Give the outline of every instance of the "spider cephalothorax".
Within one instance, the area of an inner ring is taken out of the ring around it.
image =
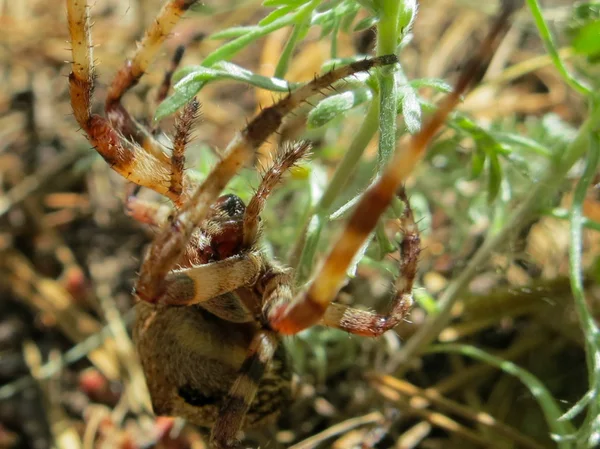
[[[91,114],[91,94],[94,82],[88,10],[85,0],[67,0],[73,59],[72,72],[69,77],[71,100],[75,117],[91,143],[116,172],[138,186],[147,187],[172,200],[173,207],[142,201],[132,194],[127,201],[127,212],[134,218],[155,228],[157,233],[143,262],[135,288],[138,301],[134,336],[150,390],[155,413],[182,416],[199,425],[212,427],[210,444],[219,448],[234,447],[239,429],[263,423],[277,414],[289,396],[289,372],[279,342],[281,334],[293,334],[317,323],[365,336],[378,336],[403,321],[412,303],[412,289],[420,249],[418,232],[402,184],[423,155],[427,145],[493,53],[515,4],[507,5],[478,52],[462,72],[453,91],[441,102],[437,112],[404,147],[400,147],[383,173],[362,196],[342,233],[307,288],[296,288],[291,270],[268,258],[259,247],[260,214],[270,194],[285,173],[309,151],[309,145],[302,142],[282,147],[264,173],[259,187],[246,206],[236,196],[222,194],[224,187],[241,168],[254,161],[258,147],[279,128],[284,117],[306,100],[344,77],[398,61],[394,55],[365,59],[331,71],[298,88],[273,105],[262,110],[245,128],[236,134],[204,181],[198,183],[184,171],[184,150],[199,103],[192,101],[184,108],[177,121],[172,151],[154,139],[151,133],[133,119],[119,101],[125,92],[138,82],[179,17],[195,2],[191,0],[169,0],[148,30],[133,58],[120,69],[107,94],[106,117]],[[380,314],[333,303],[350,264],[395,196],[404,201],[405,209],[399,224],[403,234],[397,295],[388,313]]]

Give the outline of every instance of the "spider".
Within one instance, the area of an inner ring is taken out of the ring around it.
[[[141,265],[134,292],[138,300],[134,337],[147,380],[155,414],[181,416],[203,427],[211,427],[211,446],[230,449],[238,444],[236,437],[241,429],[259,425],[274,418],[290,396],[290,371],[279,343],[282,335],[294,334],[317,323],[363,336],[378,336],[397,325],[406,316],[412,303],[411,293],[420,249],[419,236],[402,184],[423,155],[428,144],[471,83],[475,81],[496,48],[515,5],[509,1],[471,62],[465,66],[452,92],[440,104],[436,113],[404,146],[399,147],[390,165],[363,195],[339,237],[307,288],[296,291],[291,270],[268,258],[259,248],[260,215],[271,192],[287,171],[309,151],[309,145],[302,142],[283,147],[265,172],[257,191],[246,206],[239,197],[221,192],[241,168],[255,161],[256,150],[280,125],[284,117],[308,98],[351,74],[397,63],[394,55],[366,59],[328,72],[292,92],[272,106],[264,109],[242,130],[235,135],[206,179],[199,183],[184,171],[184,150],[199,103],[192,101],[182,110],[176,125],[172,151],[157,142],[149,131],[133,119],[121,103],[122,96],[138,82],[181,15],[192,6],[195,0],[168,0],[147,32],[134,56],[118,71],[107,93],[104,117],[90,113],[94,80],[88,7],[86,0],[66,0],[73,59],[69,80],[71,101],[75,117],[90,142],[113,169],[135,185],[149,188],[170,199],[174,207],[142,201],[131,194],[125,204],[132,217],[152,226],[158,231]],[[401,225],[404,236],[400,246],[402,258],[396,297],[388,313],[382,315],[332,302],[343,284],[347,268],[396,194],[406,205]]]

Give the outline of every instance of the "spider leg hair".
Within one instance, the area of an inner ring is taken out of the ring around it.
[[[199,115],[199,103],[195,98],[188,102],[177,118],[175,125],[175,133],[173,143],[173,148],[170,160],[171,170],[171,175],[169,191],[172,195],[176,196],[175,205],[180,206],[185,198],[182,196],[184,189],[185,149],[191,138],[191,131]]]
[[[308,154],[311,148],[310,143],[304,141],[302,142],[286,143],[278,152],[273,161],[264,171],[260,185],[245,210],[243,227],[244,231],[243,241],[244,247],[249,248],[254,244],[258,236],[259,228],[259,218],[265,206],[268,197],[279,183],[288,171]]]
[[[237,442],[236,435],[241,429],[245,417],[257,393],[259,384],[268,366],[272,359],[279,342],[275,332],[263,329],[257,332],[252,341],[245,359],[238,372],[237,378],[220,408],[217,420],[211,432],[210,445],[216,449],[227,449],[236,447]]]
[[[171,193],[171,161],[167,150],[152,138],[148,131],[134,121],[120,103],[120,99],[126,90],[135,85],[146,69],[150,60],[156,53],[160,45],[175,24],[177,19],[194,1],[172,0],[164,6],[156,21],[149,29],[133,60],[127,63],[116,76],[109,90],[106,105],[108,119],[91,113],[91,99],[95,80],[91,39],[89,9],[86,0],[67,0],[67,16],[72,48],[72,71],[69,76],[71,104],[76,119],[90,142],[113,169],[128,180],[138,185],[149,188],[175,201],[179,199],[179,195]],[[132,137],[134,141],[128,141],[124,135]],[[188,181],[184,175],[183,185],[187,185]]]
[[[176,214],[170,224],[155,239],[143,264],[137,286],[139,298],[150,301],[160,295],[161,285],[168,272],[179,258],[184,250],[195,227],[207,216],[210,206],[219,196],[232,177],[243,167],[254,161],[257,148],[279,128],[284,117],[307,98],[327,86],[356,72],[367,71],[374,67],[397,63],[396,55],[388,55],[370,59],[363,60],[331,71],[317,78],[289,94],[274,105],[264,109],[240,132],[236,135],[223,153],[222,157],[195,192]]]
[[[272,328],[284,334],[293,334],[319,322],[341,288],[349,265],[370,234],[374,229],[380,217],[387,208],[398,189],[424,156],[428,144],[442,126],[450,113],[456,106],[464,93],[482,74],[510,23],[510,18],[517,6],[518,1],[504,1],[504,7],[478,51],[465,67],[454,87],[453,91],[444,98],[436,111],[419,132],[411,137],[406,146],[398,146],[392,160],[380,177],[363,195],[343,231],[334,244],[308,289],[297,296],[292,303],[271,309],[269,318]]]
[[[124,136],[133,140],[162,163],[168,163],[168,154],[160,143],[154,139],[150,131],[135,120],[120,102],[126,92],[137,84],[155,58],[163,42],[167,38],[182,15],[194,4],[197,0],[169,0],[163,7],[147,30],[132,59],[127,60],[115,76],[109,88],[106,99],[105,110],[107,118]]]

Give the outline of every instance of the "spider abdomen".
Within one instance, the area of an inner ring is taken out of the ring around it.
[[[244,360],[251,342],[259,326],[257,322],[234,323],[221,319],[199,306],[168,307],[152,305],[142,301],[136,305],[137,318],[134,330],[134,338],[146,377],[154,411],[158,415],[181,416],[193,423],[205,427],[213,426],[221,406],[236,378]],[[285,358],[285,351],[280,347],[272,361],[266,366],[255,397],[246,416],[244,427],[255,427],[274,419],[290,396],[291,373]]]

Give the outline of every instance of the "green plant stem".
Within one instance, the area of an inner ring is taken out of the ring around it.
[[[551,164],[544,178],[533,186],[530,192],[507,219],[503,228],[497,234],[489,234],[481,246],[470,260],[465,268],[448,286],[438,300],[439,314],[435,316],[430,316],[406,344],[397,355],[396,364],[407,366],[408,361],[420,353],[432,342],[451,319],[451,310],[465,288],[474,276],[489,260],[491,253],[509,240],[510,235],[523,227],[526,222],[539,212],[539,206],[544,203],[544,199],[552,196],[562,185],[561,181],[576,161],[580,159],[588,147],[588,135],[600,126],[600,108],[596,108],[581,127],[577,136],[567,149],[560,163]]]
[[[345,186],[369,143],[377,130],[379,111],[379,103],[377,98],[373,98],[370,105],[365,118],[350,146],[336,170],[323,195],[320,199],[309,219],[309,224],[307,230],[306,240],[300,257],[297,272],[297,281],[300,285],[305,281],[313,270],[315,254],[323,227],[327,220],[335,201]]]
[[[283,50],[280,58],[277,65],[274,73],[274,77],[283,79],[289,67],[289,62],[298,41],[300,34],[300,28],[303,27],[304,23],[295,26]]]
[[[403,0],[380,0],[378,29],[377,52],[378,55],[395,54],[399,36],[398,23],[400,11],[401,10],[400,6]]]
[[[581,263],[583,216],[583,205],[588,188],[592,183],[598,167],[600,158],[600,144],[596,129],[589,134],[590,143],[586,167],[582,176],[575,189],[570,216],[570,240],[569,253],[570,271],[569,276],[577,313],[585,336],[585,343],[589,390],[597,398],[600,393],[600,331],[589,310],[585,298]],[[584,425],[581,429],[582,439],[592,439],[592,434],[596,432],[595,438],[598,439],[599,423],[594,421],[600,412],[600,404],[597,399],[589,402],[588,412]]]
[[[375,134],[377,127],[379,111],[379,105],[376,97],[371,103],[367,112],[366,116],[353,141],[336,171],[317,207],[317,211],[323,211],[329,213],[335,200],[344,188],[350,175],[351,175],[369,143]]]
[[[527,0],[527,3],[531,11],[532,15],[545,46],[555,66],[567,84],[576,91],[586,96],[590,96],[592,92],[590,86],[576,79],[567,69],[559,55],[553,37],[547,24],[543,16],[538,0]]]
[[[380,96],[379,144],[377,174],[384,168],[394,152],[396,143],[397,89],[395,78],[395,66],[383,67],[379,72]],[[381,0],[378,28],[377,55],[395,54],[399,38],[398,24],[401,0]]]
[[[334,59],[338,57],[338,43],[339,23],[338,25],[337,23],[332,32],[331,39],[330,55],[331,59]]]
[[[296,19],[294,28],[284,48],[275,70],[274,77],[283,79],[288,69],[290,60],[298,41],[305,31],[307,25],[309,24],[313,10],[318,6],[319,2],[314,0],[309,3],[307,7],[303,8],[301,12],[295,15]]]
[[[397,103],[397,89],[393,72],[389,71],[389,73],[381,73],[379,78],[380,90],[380,109],[379,132],[379,145],[377,171],[378,175],[385,167],[394,153],[396,144],[396,131],[397,125],[396,123],[397,111],[396,107]]]
[[[254,27],[245,34],[221,46],[210,54],[206,56],[201,65],[208,67],[219,61],[228,59],[256,40],[277,30],[286,26],[292,25],[298,22],[298,17],[302,17],[307,10],[312,11],[320,3],[319,0],[314,0],[299,8],[294,14],[289,14],[282,17],[263,27]]]

